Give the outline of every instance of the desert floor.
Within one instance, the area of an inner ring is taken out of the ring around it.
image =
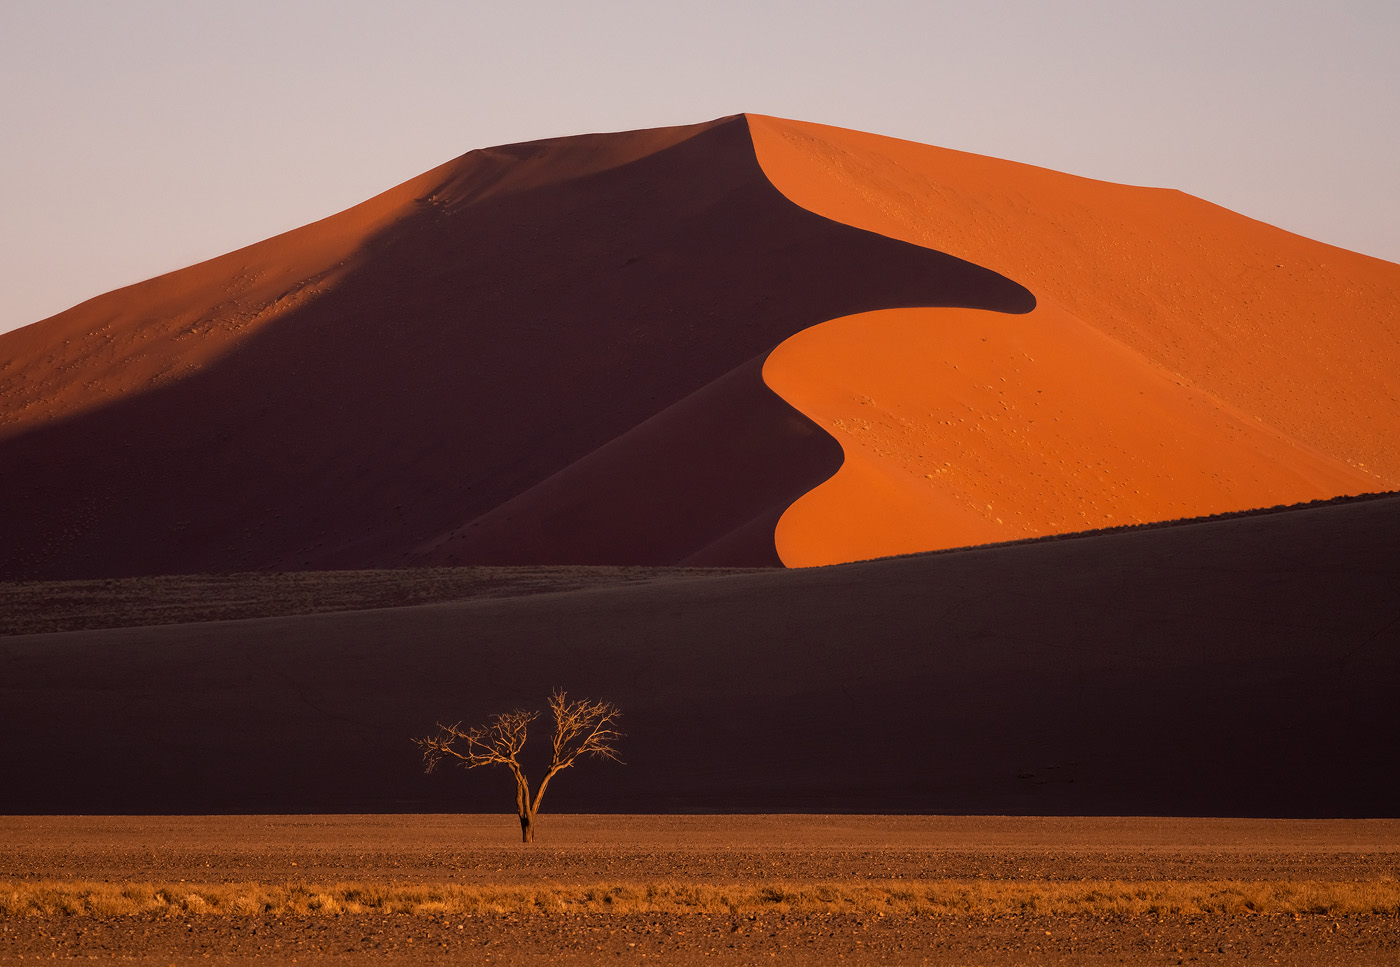
[[[522,847],[510,816],[0,817],[0,962],[111,959],[143,964],[240,964],[263,960],[305,963],[689,963],[1174,964],[1182,963],[1385,964],[1400,962],[1400,921],[1395,900],[1400,869],[1400,821],[840,816],[542,816],[535,844]],[[194,892],[260,888],[307,896],[355,883],[362,899],[379,891],[430,897],[410,912],[393,912],[386,903],[230,913],[180,906],[177,897]],[[164,912],[108,913],[18,911],[16,897],[113,890],[112,884],[145,884],[176,901]],[[931,908],[914,898],[951,890],[971,898],[961,907]],[[1203,907],[1160,897],[1210,897]],[[1244,896],[1274,896],[1250,909]]]

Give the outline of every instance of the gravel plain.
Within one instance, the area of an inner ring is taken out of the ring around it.
[[[0,884],[70,881],[324,884],[338,881],[493,885],[688,882],[703,884],[889,883],[904,880],[956,879],[1017,885],[1103,879],[1123,881],[1203,880],[1393,882],[1400,874],[1400,822],[1086,818],[799,816],[543,816],[536,844],[521,846],[511,816],[397,816],[0,817]],[[1018,914],[892,915],[773,910],[680,912],[349,913],[308,915],[0,916],[0,962],[112,959],[135,964],[364,963],[615,963],[648,960],[667,963],[1118,964],[1389,964],[1400,962],[1400,923],[1394,910],[1363,914],[1113,914],[1058,916],[1030,911]]]

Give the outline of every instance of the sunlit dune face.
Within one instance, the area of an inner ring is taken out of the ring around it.
[[[837,439],[846,458],[836,477],[798,500],[780,520],[775,540],[787,566],[804,566],[1159,520],[1318,498],[1369,487],[1368,475],[1293,441],[1193,387],[1189,387],[1061,309],[1045,306],[1026,316],[955,308],[886,310],[836,319],[793,336],[770,355],[763,372],[767,385]]]
[[[789,339],[769,358],[764,380],[841,442],[847,460],[835,477],[797,502],[778,524],[777,543],[785,564],[815,564],[1293,502],[1400,486],[1400,267],[1294,236],[1177,192],[1133,188],[843,129],[749,116],[759,162],[784,196],[829,218],[946,252],[1025,283],[1038,301],[1027,317],[957,310],[897,310],[834,320]]]

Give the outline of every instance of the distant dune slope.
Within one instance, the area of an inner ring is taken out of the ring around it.
[[[841,129],[752,115],[748,117],[762,168],[789,199],[830,218],[966,258],[1028,285],[1038,300],[1036,311],[1021,318],[916,310],[871,314],[829,323],[787,341],[765,366],[766,382],[840,441],[846,458],[841,473],[797,503],[781,520],[777,546],[787,564],[814,564],[1141,520],[1165,519],[1400,486],[1400,266],[1333,248],[1257,222],[1179,192],[1112,185],[1024,165]]]
[[[563,139],[475,151],[338,216],[209,262],[116,292],[0,338],[0,503],[6,515],[0,577],[72,577],[266,568],[379,567],[410,563],[780,563],[772,539],[779,514],[839,466],[840,447],[763,387],[761,359],[783,339],[828,318],[875,308],[933,304],[1022,312],[1034,305],[1026,289],[978,266],[817,216],[782,198],[759,169],[743,117],[690,127]]]
[[[547,811],[782,810],[1060,814],[1397,816],[1400,776],[1390,765],[1400,734],[1393,698],[1400,687],[1400,497],[1389,496],[1270,514],[830,567],[721,576],[663,575],[649,583],[375,611],[0,638],[0,812],[508,810],[511,786],[505,773],[448,771],[425,778],[409,737],[430,732],[436,719],[479,721],[490,712],[538,703],[555,685],[622,706],[626,765],[585,762],[551,785]]]

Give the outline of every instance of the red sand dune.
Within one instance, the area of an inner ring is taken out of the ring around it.
[[[423,563],[808,564],[1355,493],[1400,485],[1400,268],[1301,239],[1178,193],[1135,189],[842,130],[749,115],[688,127],[552,140],[472,152],[339,215],[196,266],[113,292],[0,339],[0,505],[6,507],[0,578],[74,577],[225,570],[378,567]]]
[[[1027,317],[915,309],[836,320],[792,338],[768,359],[767,383],[840,441],[847,460],[835,478],[798,502],[779,524],[778,547],[785,564],[814,564],[1284,503],[1400,487],[1400,267],[1302,238],[1176,192],[1103,183],[1014,163],[820,125],[749,116],[760,164],[787,198],[833,219],[949,253],[991,268],[1030,287],[1038,305]]]
[[[828,221],[783,199],[759,169],[744,118],[684,128],[565,139],[472,152],[364,205],[301,230],[98,299],[4,337],[0,499],[8,515],[0,576],[13,578],[486,562],[779,564],[772,532],[785,506],[839,466],[840,449],[761,385],[760,362],[783,339],[833,316],[891,306],[952,305],[1026,312],[1034,303],[1026,289],[992,272],[923,248]]]
[[[838,437],[847,458],[837,476],[800,499],[781,519],[777,533],[779,551],[788,566],[815,565],[1073,531],[1196,516],[1211,512],[1285,504],[1376,487],[1374,478],[1303,444],[1189,385],[1053,304],[1042,304],[1028,316],[953,309],[888,310],[842,318],[814,327],[787,340],[767,360],[763,377],[779,395]]]
[[[538,704],[553,686],[620,704],[626,764],[584,762],[551,785],[546,811],[841,811],[1054,814],[1396,816],[1400,776],[1390,765],[1399,739],[1400,627],[1396,621],[1400,495],[1297,510],[819,568],[662,577],[649,583],[378,610],[0,638],[0,812],[508,811],[511,785],[503,772],[449,770],[425,777],[410,737],[430,732],[436,719],[479,721],[491,712]]]

